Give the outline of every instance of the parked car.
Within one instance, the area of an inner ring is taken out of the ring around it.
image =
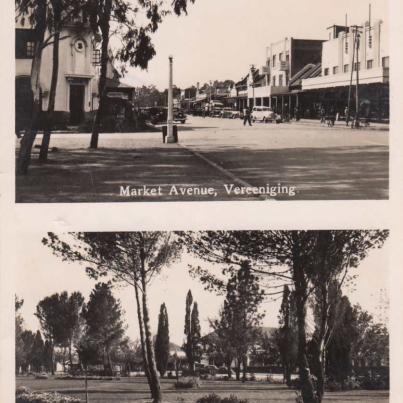
[[[231,113],[231,114],[230,118],[235,119],[237,119],[241,118],[241,112],[240,112],[237,110],[233,110]]]
[[[223,118],[231,118],[232,116],[232,114],[233,110],[231,108],[227,107],[226,107],[222,109],[220,113],[220,117]]]
[[[256,106],[252,108],[252,113],[251,115],[252,121],[272,122],[276,120],[276,115],[274,111],[269,107],[261,106]]]
[[[183,110],[182,110],[178,108],[174,108],[173,112],[174,116],[174,122],[179,122],[183,124],[186,122],[186,115]]]
[[[166,107],[156,106],[158,107],[143,108],[142,112],[145,116],[147,120],[149,120],[152,124],[156,124],[167,123],[168,108]],[[174,122],[185,123],[187,118],[185,114],[182,110],[178,108],[174,108],[173,113],[173,118]]]
[[[210,117],[220,117],[223,109],[224,109],[224,107],[223,103],[216,101],[210,101],[209,105]]]

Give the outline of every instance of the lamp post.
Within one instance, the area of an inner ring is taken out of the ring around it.
[[[168,97],[168,101],[167,124],[167,140],[166,138],[167,143],[174,143],[175,141],[173,133],[173,57],[169,55],[169,78]]]

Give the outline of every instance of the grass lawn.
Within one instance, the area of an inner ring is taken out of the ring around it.
[[[199,389],[177,391],[174,387],[174,381],[164,379],[161,384],[165,402],[194,403],[199,398],[207,394],[215,393],[223,397],[233,394],[240,398],[247,399],[251,403],[295,402],[295,392],[281,385],[271,384],[263,382],[248,382],[244,383],[233,381],[202,381]],[[141,377],[123,378],[119,380],[107,381],[89,381],[89,397],[90,403],[128,402],[150,402],[150,396],[145,378]],[[55,391],[68,395],[73,395],[84,399],[84,381],[78,380],[59,380],[50,378],[46,380],[37,380],[32,377],[17,377],[17,386],[24,386],[36,391]],[[359,391],[326,393],[325,402],[330,403],[352,402],[369,403],[384,403],[389,402],[389,391],[363,391]]]

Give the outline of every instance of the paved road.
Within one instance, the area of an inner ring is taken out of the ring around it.
[[[353,130],[343,127],[330,128],[314,123],[267,124],[257,123],[250,127],[244,127],[241,121],[213,118],[190,117],[187,123],[179,126],[180,145],[163,145],[160,132],[100,134],[99,150],[91,151],[87,150],[90,134],[55,133],[50,144],[58,149],[51,154],[50,164],[40,165],[34,160],[28,177],[17,179],[16,199],[20,202],[148,201],[175,200],[295,200],[384,199],[388,197],[388,132],[384,130],[365,129]],[[120,195],[121,186],[131,192],[130,196]],[[172,185],[177,185],[173,192]]]

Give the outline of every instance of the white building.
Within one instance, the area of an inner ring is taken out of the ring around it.
[[[78,29],[77,22],[66,23],[60,35],[59,50],[59,63],[58,80],[56,89],[55,110],[55,121],[67,125],[77,125],[83,122],[86,116],[98,108],[98,81],[100,66],[100,51],[90,29]],[[17,21],[16,26],[16,120],[17,125],[23,126],[25,121],[29,118],[32,101],[30,82],[31,67],[36,40],[35,32],[32,28]],[[52,57],[53,45],[51,44],[43,49],[40,77],[40,83],[42,99],[42,109],[46,111],[48,104],[53,61]],[[113,82],[117,86],[119,82],[119,77],[113,66],[111,54],[107,75],[109,83]]]
[[[389,115],[389,38],[387,24],[379,19],[370,24],[367,20],[360,28],[358,55],[354,50],[354,27],[336,26],[328,27],[328,40],[323,43],[321,66],[321,74],[316,77],[301,79],[301,87],[305,100],[312,104],[314,100],[317,105],[321,104],[328,108],[334,108],[336,112],[342,113],[347,105],[350,82],[352,86],[352,105],[355,101],[355,86],[357,82],[357,68],[358,70],[359,98],[360,108],[364,110],[363,105],[367,105],[367,111],[362,110],[359,114],[368,113],[373,117],[379,119],[386,119]]]

